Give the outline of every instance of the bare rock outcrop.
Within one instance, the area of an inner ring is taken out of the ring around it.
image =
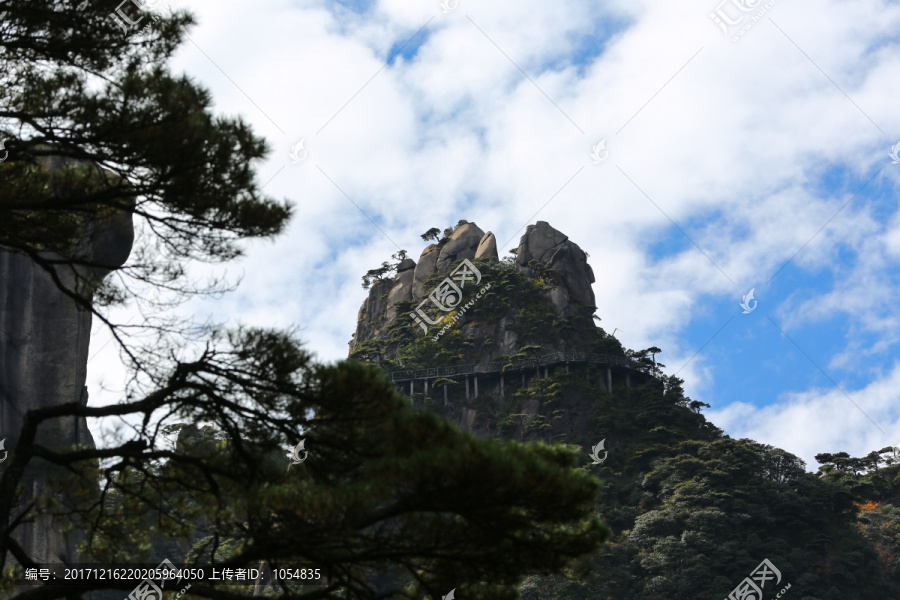
[[[25,413],[31,409],[72,402],[87,403],[86,375],[92,318],[91,312],[59,288],[53,277],[69,292],[89,302],[102,279],[126,260],[131,250],[134,235],[131,213],[118,212],[93,218],[84,216],[80,226],[80,234],[65,251],[65,257],[58,253],[43,250],[39,256],[52,260],[74,259],[80,264],[62,263],[42,267],[27,255],[0,247],[0,400],[0,437],[10,437],[6,448],[12,455],[15,451],[15,439],[22,426]],[[70,562],[75,558],[75,538],[63,532],[65,528],[48,516],[39,516],[35,521],[18,526],[16,538],[27,554],[39,563]],[[38,431],[37,443],[52,449],[60,449],[79,443],[93,448],[94,442],[83,418],[70,417],[43,424]],[[20,507],[46,492],[46,481],[26,473],[25,495],[21,500]],[[41,165],[48,169],[57,169],[71,162],[50,157]]]
[[[491,232],[487,232],[482,238],[479,243],[474,257],[475,259],[484,258],[491,258],[497,260],[499,259],[496,240],[494,234]]]
[[[461,223],[450,236],[437,244],[431,244],[422,251],[418,262],[408,258],[398,263],[394,280],[379,280],[372,285],[368,297],[359,310],[357,328],[349,351],[354,352],[360,343],[369,339],[386,337],[388,327],[397,317],[397,303],[403,301],[419,301],[432,291],[424,289],[425,282],[434,275],[447,273],[454,264],[463,259],[488,258],[498,259],[495,239],[492,233],[485,234],[475,223]]]
[[[452,264],[463,259],[474,259],[481,241],[485,234],[475,223],[464,223],[456,229],[441,248],[440,253],[435,265],[435,273],[443,274],[449,271]]]
[[[411,259],[406,259],[398,265],[397,274],[394,280],[393,285],[388,293],[386,300],[385,320],[389,322],[394,320],[397,315],[397,303],[403,301],[409,301],[413,299],[413,291],[416,263]]]
[[[440,246],[437,244],[433,244],[426,247],[422,252],[415,268],[412,294],[416,298],[421,298],[423,295],[423,290],[424,282],[435,274],[437,260],[440,254]]]
[[[357,327],[351,347],[351,352],[357,350],[358,344],[353,343],[358,340],[362,342],[372,339],[376,339],[386,335],[386,317],[387,305],[386,298],[395,283],[391,280],[384,279],[374,282],[369,290],[369,294],[358,311],[357,322]]]
[[[407,258],[397,265],[395,278],[379,280],[371,288],[359,311],[356,331],[350,345],[351,355],[367,340],[388,340],[388,328],[399,318],[409,320],[409,327],[417,326],[406,314],[399,314],[397,302],[412,302],[414,307],[423,301],[433,290],[424,286],[431,277],[446,275],[463,259],[476,260],[480,259],[499,260],[496,239],[492,232],[485,233],[474,223],[463,221],[449,236],[423,250],[417,263]],[[594,306],[595,299],[591,285],[594,281],[594,275],[583,250],[566,236],[542,220],[528,227],[519,244],[515,263],[518,270],[527,276],[536,277],[535,269],[528,266],[531,260],[535,260],[554,271],[557,285],[542,292],[546,301],[558,318],[569,319]],[[465,326],[465,337],[477,340],[493,340],[494,348],[483,355],[487,362],[496,356],[515,353],[519,342],[513,318],[508,316],[495,323],[469,324]]]
[[[516,263],[519,269],[527,272],[529,262],[534,259],[557,272],[564,284],[551,291],[550,298],[557,315],[563,317],[574,314],[570,308],[573,303],[584,306],[595,307],[595,298],[591,285],[595,280],[594,274],[587,260],[585,252],[565,235],[553,228],[546,221],[539,221],[534,225],[528,225],[525,235],[521,239],[517,252]]]

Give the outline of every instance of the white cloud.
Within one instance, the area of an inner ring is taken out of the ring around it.
[[[325,360],[344,358],[364,294],[359,277],[401,247],[418,259],[421,232],[467,219],[496,234],[502,253],[517,244],[520,227],[545,219],[588,251],[598,280],[594,287],[604,327],[633,348],[664,344],[671,373],[697,351],[682,340],[686,327],[719,328],[705,319],[703,299],[734,299],[766,281],[813,236],[849,196],[823,194],[813,185],[825,170],[838,166],[865,180],[887,161],[886,152],[900,134],[900,116],[893,107],[900,91],[900,54],[897,41],[900,7],[875,0],[846,3],[779,2],[737,43],[730,42],[707,16],[716,3],[634,2],[465,2],[445,16],[435,3],[381,2],[361,17],[330,3],[267,1],[250,4],[187,3],[201,21],[175,63],[212,90],[218,112],[243,117],[272,142],[274,153],[258,170],[268,193],[297,203],[297,215],[288,232],[272,244],[250,244],[240,291],[220,301],[197,306],[222,318],[274,325],[299,324],[308,343]],[[859,279],[809,291],[805,301],[772,297],[788,327],[841,310],[861,329],[895,340],[900,327],[880,309],[898,286],[878,276],[900,249],[896,210],[887,225],[863,213],[855,200],[792,261],[805,271],[830,268],[841,243],[860,251]],[[605,52],[580,69],[573,57],[579,41],[616,20],[627,24],[607,40]],[[683,250],[656,260],[648,251],[659,235],[671,232],[670,218],[686,230],[713,262],[687,242]],[[699,354],[682,373],[689,393],[698,395],[712,383],[716,367]],[[415,57],[384,64],[390,49],[407,41],[428,19],[427,38]],[[797,431],[806,415],[791,397],[764,409],[782,415],[787,429]],[[826,447],[855,432],[856,422],[837,428],[809,429],[809,440]],[[605,137],[611,158],[602,165],[590,164],[590,147]],[[303,137],[310,156],[302,165],[290,165],[289,147]],[[731,424],[745,407],[734,404],[717,414]],[[879,180],[897,181],[897,173],[887,168]],[[881,258],[866,263],[873,248]]]
[[[785,449],[804,459],[809,469],[815,470],[819,465],[814,458],[816,454],[845,451],[854,456],[862,456],[895,443],[900,439],[900,426],[895,422],[896,388],[900,383],[900,365],[896,364],[885,377],[859,390],[830,388],[787,393],[776,403],[761,408],[742,402],[733,402],[723,409],[710,411],[706,416],[735,438],[747,437]]]

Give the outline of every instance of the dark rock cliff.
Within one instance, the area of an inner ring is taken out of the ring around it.
[[[61,262],[42,267],[26,254],[0,248],[0,397],[0,438],[7,437],[6,450],[15,453],[15,436],[21,429],[25,413],[30,409],[74,402],[87,403],[86,375],[92,314],[59,286],[83,300],[90,301],[96,288],[105,276],[124,263],[130,252],[134,235],[130,213],[107,213],[93,218],[80,213],[79,235],[61,253],[43,249],[38,255],[42,260]],[[64,533],[65,527],[48,516],[40,516],[34,522],[19,526],[17,539],[27,554],[39,562],[71,562],[75,557],[75,537]],[[94,447],[94,442],[83,418],[73,417],[43,424],[39,430],[37,443],[50,448],[63,448],[78,444]],[[33,475],[25,482],[26,496],[21,501],[21,506],[48,493],[45,481]],[[45,169],[60,169],[73,162],[52,158],[40,165]]]

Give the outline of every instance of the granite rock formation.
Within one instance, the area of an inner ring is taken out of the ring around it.
[[[516,264],[522,270],[531,273],[527,266],[531,260],[535,260],[557,272],[565,285],[557,287],[551,297],[555,311],[560,316],[574,316],[570,305],[595,306],[595,299],[591,284],[595,282],[595,278],[584,251],[574,242],[569,241],[568,237],[553,228],[546,221],[539,221],[534,225],[529,225],[519,245],[516,257]]]
[[[475,254],[475,259],[484,258],[491,258],[496,260],[499,258],[497,249],[497,245],[495,237],[491,232],[486,233],[480,241]]]
[[[359,310],[357,330],[350,344],[351,353],[361,343],[367,340],[386,337],[388,326],[398,317],[396,303],[403,301],[419,302],[432,291],[424,289],[425,281],[437,274],[445,274],[459,260],[481,257],[497,259],[496,244],[492,232],[485,233],[473,223],[462,223],[449,237],[428,246],[422,252],[418,262],[406,258],[399,264],[394,278],[376,281],[369,290],[369,295]]]
[[[544,221],[528,226],[513,256],[499,260],[495,235],[464,221],[454,230],[424,249],[417,263],[407,259],[397,264],[396,276],[376,281],[359,311],[357,328],[350,346],[350,357],[377,363],[395,375],[399,391],[412,397],[415,404],[431,408],[466,431],[487,439],[499,433],[517,440],[586,439],[590,432],[590,402],[584,398],[553,407],[538,400],[540,393],[530,386],[534,378],[546,378],[555,367],[570,371],[569,359],[551,358],[570,355],[572,374],[607,391],[615,385],[628,387],[643,376],[624,367],[592,364],[578,357],[613,357],[625,361],[625,350],[595,322],[595,296],[591,284],[596,280],[582,248]],[[446,282],[458,277],[461,259],[470,259],[481,276],[464,280],[472,283],[456,290]],[[417,320],[419,306],[429,317],[425,333]]]
[[[6,448],[10,453],[15,453],[15,439],[22,426],[24,415],[30,409],[72,402],[87,403],[86,374],[92,314],[63,291],[53,279],[54,275],[66,290],[89,302],[104,277],[125,262],[131,251],[134,234],[131,213],[118,212],[81,220],[79,239],[71,241],[64,254],[42,250],[43,258],[60,260],[75,259],[78,264],[59,264],[52,266],[53,274],[24,254],[0,248],[0,400],[0,437],[8,437]],[[75,537],[63,533],[63,527],[48,516],[39,516],[35,521],[18,526],[16,538],[27,554],[38,563],[71,562],[75,559]],[[44,423],[38,431],[38,443],[54,450],[78,444],[94,447],[94,442],[83,418],[72,417]],[[32,498],[48,493],[45,481],[33,475],[26,475],[24,505]],[[51,157],[40,165],[46,169],[59,169],[74,162]]]
[[[464,223],[454,231],[441,248],[440,253],[434,265],[434,273],[447,273],[454,263],[465,258],[473,260],[485,234],[475,223]]]
[[[483,259],[499,261],[494,233],[482,231],[476,224],[463,222],[450,236],[426,247],[417,262],[407,259],[398,264],[395,278],[379,280],[373,284],[366,299],[359,310],[357,328],[350,345],[351,355],[367,340],[388,339],[388,329],[398,318],[410,320],[410,327],[415,326],[406,312],[399,314],[397,302],[413,302],[413,309],[434,289],[425,285],[427,281],[435,276],[446,275],[463,259]],[[536,277],[536,271],[527,265],[533,260],[554,271],[560,282],[545,293],[546,299],[559,319],[570,319],[587,308],[594,309],[595,299],[591,285],[595,280],[584,251],[566,236],[542,220],[535,225],[530,225],[520,240],[515,261],[516,266],[520,272],[530,277]],[[492,324],[469,324],[465,334],[478,340],[492,339],[497,346],[482,353],[482,360],[490,362],[499,356],[518,352],[518,335],[514,328],[515,316],[509,315]],[[389,352],[386,358],[392,358]]]

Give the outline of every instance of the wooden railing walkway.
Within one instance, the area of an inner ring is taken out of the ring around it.
[[[641,372],[654,377],[652,368],[625,357],[572,351],[553,353],[534,358],[524,359],[516,361],[500,361],[488,363],[487,368],[480,364],[472,364],[411,370],[395,371],[391,373],[392,380],[398,382],[419,379],[432,379],[442,377],[451,378],[460,376],[499,373],[551,365],[567,363],[586,363],[622,367]]]

